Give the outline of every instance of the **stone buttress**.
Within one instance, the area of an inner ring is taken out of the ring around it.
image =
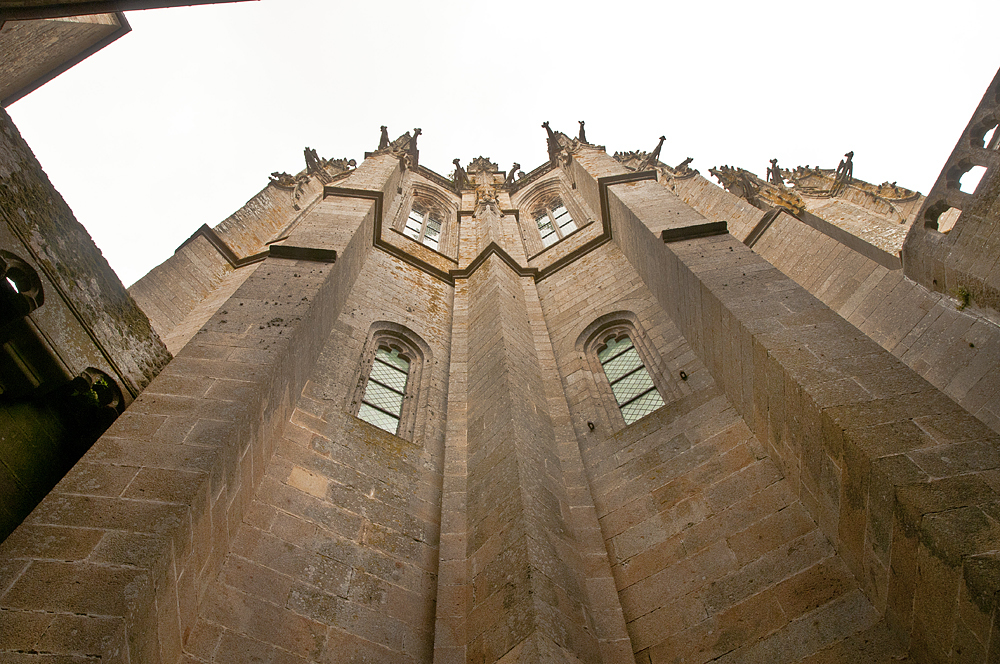
[[[307,171],[295,177],[275,173],[266,190],[217,229],[204,229],[131,290],[177,355],[12,536],[0,546],[0,654],[14,662],[61,656],[112,662],[395,662],[407,664],[748,662],[993,661],[1000,647],[994,628],[997,588],[997,434],[729,233],[724,220],[708,218],[660,183],[652,168],[627,168],[593,144],[551,130],[546,122],[550,160],[526,175],[506,174],[482,156],[447,178],[419,165],[418,130],[382,144],[356,167],[306,154]],[[630,342],[634,384],[660,399],[633,417],[605,349]]]

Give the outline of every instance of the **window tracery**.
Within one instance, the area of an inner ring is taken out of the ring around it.
[[[668,403],[688,393],[681,384],[670,379],[670,372],[658,349],[648,337],[634,312],[627,310],[618,310],[601,315],[583,328],[577,338],[576,347],[591,379],[589,389],[595,390],[596,403],[613,429],[632,424]],[[587,417],[604,418],[591,411]]]
[[[357,386],[353,392],[349,408],[355,416],[390,433],[418,443],[427,420],[427,406],[429,373],[424,369],[431,352],[429,346],[409,328],[386,320],[372,324],[359,369]]]

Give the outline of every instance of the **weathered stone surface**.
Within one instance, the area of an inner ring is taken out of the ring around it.
[[[814,298],[845,274],[838,261],[868,269],[856,256],[777,216],[761,235],[754,214],[718,195],[692,206],[684,201],[705,185],[670,178],[683,192],[629,171],[600,149],[552,132],[552,163],[513,185],[479,158],[462,193],[416,163],[410,138],[377,151],[293,216],[269,188],[218,229],[244,259],[281,231],[288,246],[337,252],[334,264],[269,257],[252,266],[220,267],[225,254],[202,233],[142,284],[180,349],[171,363],[0,550],[0,625],[19,631],[0,640],[0,652],[35,649],[63,657],[128,655],[142,662],[719,662],[989,661],[996,644],[998,434],[928,382],[948,354],[924,336],[927,381],[886,350],[922,324],[920,288],[881,266],[856,276],[852,292]],[[417,194],[452,212],[437,250],[406,225]],[[731,235],[703,235],[721,209],[741,212],[739,232],[789,259],[782,273]],[[598,354],[611,340],[633,342],[635,391],[628,398]],[[372,388],[394,380],[373,358],[380,347],[407,359],[406,386]],[[547,249],[536,219],[549,219],[557,200],[574,220]],[[651,388],[664,403],[632,421],[618,403]],[[848,307],[870,319],[870,337],[837,314]],[[947,329],[962,339],[977,325],[962,320]],[[186,291],[182,302],[168,297],[171,282]],[[877,311],[877,301],[901,303],[889,313]],[[684,233],[666,244],[662,231]]]

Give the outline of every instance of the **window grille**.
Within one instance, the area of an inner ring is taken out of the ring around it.
[[[409,360],[396,349],[392,349],[382,346],[376,350],[360,407],[357,415],[360,419],[394,434],[398,432],[410,366]]]
[[[626,334],[616,337],[610,337],[605,341],[604,346],[598,353],[598,358],[609,382],[626,424],[632,423],[664,405],[664,402],[630,338]]]

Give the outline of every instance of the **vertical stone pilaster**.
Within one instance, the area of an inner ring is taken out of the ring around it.
[[[562,512],[566,494],[522,284],[518,275],[493,255],[469,278],[468,399],[468,575],[472,587],[468,618],[468,662],[598,662],[600,658],[596,641],[590,629],[580,572],[569,563],[577,557],[576,544]]]
[[[468,281],[459,279],[455,287],[452,327],[452,353],[449,368],[447,420],[441,514],[441,530],[439,556],[434,648],[434,664],[462,664],[466,662],[467,640],[467,619],[470,590],[467,571],[467,540],[468,524],[466,504],[467,489],[468,335]]]

